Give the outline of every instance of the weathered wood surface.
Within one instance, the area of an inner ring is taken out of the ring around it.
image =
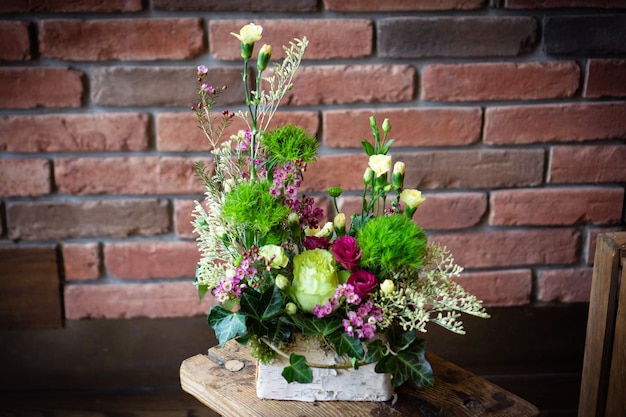
[[[61,286],[58,272],[56,248],[51,245],[27,247],[12,247],[0,248],[0,329],[50,329],[62,327]]]
[[[595,255],[582,376],[578,417],[611,416],[626,416],[626,403],[623,396],[626,391],[626,285],[619,284],[626,282],[626,275],[624,271],[626,264],[626,233],[599,234]]]
[[[436,384],[434,388],[416,389],[405,385],[396,390],[397,399],[385,402],[348,402],[336,401],[311,403],[291,401],[261,400],[257,398],[255,388],[256,362],[250,356],[247,348],[231,341],[222,349],[217,347],[210,349],[208,356],[200,354],[187,359],[181,364],[180,375],[182,388],[207,406],[226,417],[265,417],[284,416],[331,417],[335,416],[348,417],[376,416],[381,417],[422,417],[441,416],[452,417],[475,416],[508,417],[529,417],[539,415],[536,407],[513,394],[435,355],[429,354],[428,358],[434,369]],[[228,371],[224,365],[233,360],[242,362],[245,367],[235,372]]]

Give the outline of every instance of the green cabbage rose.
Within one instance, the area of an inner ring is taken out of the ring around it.
[[[303,252],[295,256],[293,260],[294,270],[294,276],[292,284],[292,295],[299,305],[302,311],[312,313],[316,305],[324,305],[328,303],[338,285],[338,278],[333,256],[329,251],[321,249],[311,249]]]

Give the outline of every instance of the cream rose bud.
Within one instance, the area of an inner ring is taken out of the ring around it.
[[[341,230],[345,229],[346,223],[346,218],[344,213],[338,213],[335,217],[333,221],[334,227],[337,229]]]
[[[275,284],[280,290],[284,289],[288,287],[290,283],[288,278],[282,274],[278,274],[275,279]]]
[[[263,28],[259,25],[253,23],[249,23],[240,29],[239,35],[231,32],[231,34],[237,38],[238,38],[241,43],[249,45],[253,44],[261,39],[262,35]]]
[[[406,167],[404,162],[399,161],[394,164],[393,173],[395,174],[399,174],[404,175]]]
[[[425,199],[422,195],[421,191],[413,189],[406,189],[401,192],[400,197],[400,201],[404,203],[408,208],[415,209],[425,201]]]
[[[388,118],[385,118],[383,121],[382,125],[382,129],[384,133],[390,133],[388,132],[392,129],[391,128],[390,122]]]
[[[276,245],[266,245],[259,248],[259,254],[265,261],[269,263],[270,267],[275,268],[283,268],[289,263],[289,259],[286,255],[283,247]]]
[[[380,289],[383,294],[390,294],[395,291],[395,285],[393,281],[389,279],[387,279],[380,285]]]
[[[374,172],[377,178],[389,172],[391,168],[391,156],[377,154],[379,155],[374,155],[370,156],[368,165]]]
[[[297,313],[298,309],[296,304],[292,302],[290,302],[286,304],[285,308],[285,312],[290,315],[293,315]]]
[[[334,231],[333,223],[331,222],[327,222],[322,228],[318,227],[317,228],[313,228],[305,227],[305,235],[307,236],[322,237],[327,237],[331,236]]]

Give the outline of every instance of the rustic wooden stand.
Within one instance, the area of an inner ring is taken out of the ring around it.
[[[397,399],[385,402],[356,402],[328,401],[312,403],[293,401],[259,400],[256,395],[255,384],[256,362],[250,355],[247,348],[231,340],[223,349],[216,347],[209,350],[208,356],[200,354],[187,359],[181,364],[180,375],[182,388],[204,404],[225,417],[305,416],[310,417],[360,417],[369,415],[383,417],[422,417],[435,416],[458,417],[464,416],[525,417],[537,416],[539,412],[535,406],[490,382],[435,355],[427,354],[435,373],[436,387],[416,389],[406,385],[396,389]]]

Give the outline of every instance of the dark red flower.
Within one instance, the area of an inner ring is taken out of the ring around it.
[[[322,237],[310,236],[306,236],[302,244],[304,248],[308,250],[317,249],[329,249],[330,243],[328,239]]]
[[[354,237],[346,235],[338,238],[332,245],[332,252],[336,260],[347,270],[353,271],[357,266],[362,253]]]
[[[367,271],[363,270],[357,270],[351,274],[347,281],[347,284],[351,284],[354,288],[354,292],[362,298],[366,298],[374,289],[378,287],[378,281],[376,277],[371,273]]]

